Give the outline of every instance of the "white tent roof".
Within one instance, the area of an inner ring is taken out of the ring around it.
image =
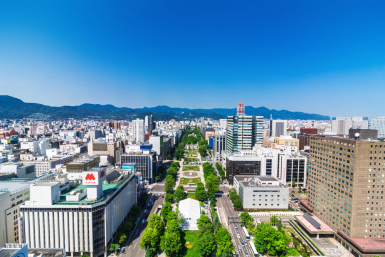
[[[186,219],[186,221],[191,221],[187,218],[191,218],[191,220],[195,221],[200,218],[201,214],[201,209],[200,202],[196,200],[192,199],[186,199],[179,202],[179,209]]]

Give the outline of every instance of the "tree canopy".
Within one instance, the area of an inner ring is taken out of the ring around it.
[[[204,187],[203,183],[198,183],[195,191],[195,199],[199,201],[204,201],[206,199],[207,195],[205,190]]]
[[[179,185],[175,191],[174,193],[174,197],[177,203],[178,202],[182,200],[187,198],[187,194],[184,191],[184,187],[181,185]]]
[[[291,240],[290,236],[282,230],[278,230],[274,228],[274,227],[267,223],[262,223],[255,228],[254,233],[254,241],[256,249],[261,253],[265,254],[266,253],[270,255],[285,256],[288,248],[288,246]]]
[[[163,233],[164,229],[164,222],[160,216],[155,213],[150,216],[150,217],[144,233],[142,237],[142,241],[139,243],[140,247],[144,249],[148,246],[150,250],[153,254],[155,254],[159,248],[160,244],[160,238]]]

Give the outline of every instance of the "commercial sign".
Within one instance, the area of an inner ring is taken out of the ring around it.
[[[16,135],[11,135],[10,137],[10,141],[13,142],[18,142],[18,136]]]
[[[102,184],[102,182],[106,180],[106,173],[105,169],[102,169],[98,171],[84,171],[82,175],[83,175],[83,185],[97,185]]]

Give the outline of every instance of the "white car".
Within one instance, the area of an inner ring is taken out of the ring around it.
[[[240,236],[241,235],[237,234],[237,237],[240,238]]]
[[[143,219],[142,222],[143,225],[145,223],[145,219]]]

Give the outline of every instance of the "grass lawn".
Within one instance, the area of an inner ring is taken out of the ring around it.
[[[201,178],[181,178],[180,180],[180,184],[185,184],[187,185],[189,183],[193,183],[197,184],[197,183],[201,182]]]
[[[187,198],[190,198],[195,199],[195,193],[188,192],[187,194]]]
[[[200,160],[197,158],[191,158],[188,157],[184,158],[184,161],[191,162],[192,161],[193,162],[197,162]]]
[[[198,166],[183,166],[183,170],[182,168],[183,171],[187,171],[191,170],[198,171],[200,170]]]
[[[197,152],[187,152],[186,155],[197,155]]]
[[[177,256],[178,257],[198,257],[200,256],[198,244],[198,231],[182,231],[182,245],[183,245],[181,250]],[[186,242],[189,242],[191,248],[187,248],[186,246]],[[192,248],[191,246],[192,243]]]

